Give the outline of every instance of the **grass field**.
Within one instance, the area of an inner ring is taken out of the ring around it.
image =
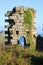
[[[5,36],[4,32],[2,33],[0,33],[0,43],[4,43],[5,41]]]
[[[0,52],[0,65],[43,65],[43,52],[41,52],[41,53],[35,50],[32,50],[28,47],[23,48],[18,45],[10,45],[8,46],[4,46]]]
[[[22,48],[21,46],[17,45],[7,45],[9,46],[5,45],[1,45],[3,46],[0,48],[0,65],[43,65],[43,52],[40,52],[36,51],[35,46],[36,48],[35,44],[36,45],[35,43],[31,43],[30,47],[28,47]],[[3,33],[4,34],[0,33],[0,44],[3,43],[4,43],[5,39],[5,34]]]

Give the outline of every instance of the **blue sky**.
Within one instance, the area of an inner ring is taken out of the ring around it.
[[[32,8],[33,8],[37,11],[35,21],[36,19],[36,29],[37,27],[36,33],[43,33],[42,29],[43,17],[43,0],[0,0],[0,30],[4,30],[5,21],[3,21],[7,18],[4,16],[5,14],[8,10],[12,10],[14,6],[26,6]]]

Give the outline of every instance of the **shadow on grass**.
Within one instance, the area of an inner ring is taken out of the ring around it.
[[[39,57],[31,56],[31,65],[43,65],[43,57]]]

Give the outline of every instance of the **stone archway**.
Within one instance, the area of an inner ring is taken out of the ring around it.
[[[18,42],[21,46],[25,46],[26,44],[26,38],[23,36],[21,36],[18,41]]]

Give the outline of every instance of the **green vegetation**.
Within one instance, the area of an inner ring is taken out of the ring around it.
[[[33,18],[32,20],[33,16],[32,18],[32,10],[30,8],[25,11],[24,12],[24,21],[25,25],[29,32],[28,34],[28,32],[26,33],[27,39],[28,43],[29,41],[29,44],[32,36],[31,34],[32,22]],[[29,38],[28,39],[28,37],[29,37]]]
[[[33,42],[30,46],[31,47],[25,47],[23,48],[18,45],[7,45],[9,46],[5,45],[1,46],[0,49],[0,65],[41,65],[42,62],[43,64],[43,52],[39,52],[34,49],[34,45],[35,46]],[[4,37],[3,35],[3,37],[2,40]],[[3,39],[3,41],[4,41],[4,40]]]
[[[27,24],[30,25],[32,24],[32,17],[31,10],[29,9],[26,11],[24,11],[24,22],[27,26]]]
[[[4,47],[1,51],[0,49],[0,65],[39,65],[37,64],[41,65],[41,63],[43,63],[42,59],[43,61],[43,52],[41,52],[41,53],[34,50],[32,50],[28,47],[22,48],[18,45],[10,45],[8,46],[4,45]]]
[[[4,33],[0,33],[0,43],[4,43],[5,39],[5,34]]]
[[[32,17],[31,10],[29,9],[26,11],[24,11],[24,22],[27,28],[28,30],[29,28],[29,32],[31,30],[32,22]]]

